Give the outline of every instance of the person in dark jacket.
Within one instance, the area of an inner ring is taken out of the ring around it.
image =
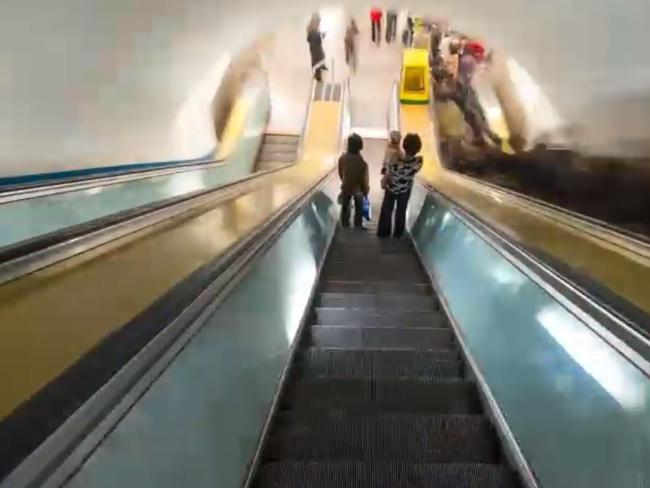
[[[396,37],[397,26],[397,22],[398,14],[396,9],[388,9],[386,13],[386,43],[390,43],[394,41]]]
[[[361,154],[363,147],[363,139],[357,134],[354,133],[349,136],[347,143],[347,151],[339,158],[338,165],[338,172],[342,182],[340,198],[341,210],[341,225],[344,227],[350,227],[350,208],[351,200],[354,200],[355,211],[354,220],[354,226],[359,229],[363,229],[363,199],[369,194],[369,175],[368,166]]]
[[[312,72],[314,77],[318,82],[322,81],[322,71],[327,69],[325,62],[325,55],[323,47],[323,41],[324,35],[320,30],[320,17],[318,14],[314,14],[311,19],[307,29],[307,40],[309,47],[311,60]]]
[[[346,30],[344,38],[345,58],[352,74],[356,72],[358,62],[357,49],[357,38],[359,34],[359,30],[355,19],[351,19]]]
[[[406,212],[412,188],[414,176],[420,171],[423,163],[422,157],[417,155],[421,149],[422,145],[420,137],[416,134],[409,134],[404,137],[402,145],[404,153],[404,158],[388,163],[384,183],[385,190],[380,213],[377,235],[382,238],[392,236],[399,239],[405,232]],[[392,223],[394,212],[395,214],[394,230]]]

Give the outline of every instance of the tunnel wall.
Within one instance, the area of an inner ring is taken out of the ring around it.
[[[307,14],[324,3],[313,0],[243,0],[236,2],[149,0],[62,0],[58,2],[4,0],[0,22],[0,176],[70,170],[78,168],[198,158],[213,150],[216,143],[211,108],[215,90],[229,62],[227,53],[245,44],[284,15]],[[583,146],[594,153],[644,151],[650,117],[646,95],[650,90],[650,70],[645,53],[650,34],[645,24],[650,15],[650,3],[643,0],[573,0],[525,1],[442,0],[435,4],[436,16],[450,19],[455,28],[484,37],[494,48],[509,53],[531,74],[566,122],[578,126]],[[411,0],[410,10],[430,11],[434,6],[425,0]],[[307,44],[290,47],[308,63]],[[367,8],[367,2],[352,0],[347,8]]]

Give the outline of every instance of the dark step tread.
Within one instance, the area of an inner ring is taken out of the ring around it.
[[[320,307],[363,308],[398,308],[402,310],[430,310],[434,311],[439,309],[439,303],[433,295],[427,295],[420,293],[343,293],[323,292],[318,295],[316,302]]]
[[[476,385],[470,381],[456,380],[396,379],[343,378],[316,378],[291,382],[282,398],[281,405],[283,409],[306,410],[331,409],[340,409],[348,411],[373,412],[422,412],[452,414],[481,414],[482,408]]]
[[[328,280],[322,279],[318,289],[322,293],[361,293],[365,294],[398,293],[415,294],[428,295],[432,294],[431,286],[427,283],[409,283],[390,281],[370,281]]]
[[[429,463],[401,463],[388,460],[379,463],[347,462],[274,462],[262,464],[259,469],[254,486],[260,488],[395,488],[518,488],[520,485],[516,475],[506,466],[494,464],[462,463],[435,464]]]
[[[447,320],[444,314],[437,311],[427,310],[409,310],[373,308],[365,309],[350,309],[339,307],[315,307],[313,312],[314,316],[312,322],[316,325],[339,325],[384,327],[426,327],[439,328],[447,326]]]
[[[377,349],[385,350],[392,349],[411,349],[415,350],[450,349],[454,343],[454,336],[452,330],[448,328],[414,327],[372,327],[315,325],[308,328],[308,333],[305,338],[311,346],[322,348]]]
[[[349,461],[396,460],[419,462],[451,462],[496,463],[501,458],[496,435],[487,417],[478,415],[433,415],[406,413],[373,413],[351,414],[346,412],[326,411],[306,414],[297,410],[286,414],[280,411],[275,421],[265,454],[267,460],[306,460]]]
[[[344,350],[309,348],[300,353],[296,367],[296,374],[300,377],[354,377],[377,378],[461,378],[463,371],[463,366],[457,351],[453,350],[421,351],[380,351]]]

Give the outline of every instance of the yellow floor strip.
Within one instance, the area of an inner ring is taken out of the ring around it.
[[[271,215],[332,168],[339,151],[338,133],[341,103],[318,102],[313,105],[305,145],[305,159],[299,163],[267,176],[264,185],[197,216],[163,224],[134,241],[120,241],[6,284],[0,289],[0,418],[4,417],[71,365],[102,339],[144,310],[162,294],[201,265],[215,259],[228,247],[268,221]]]
[[[560,214],[551,218],[548,211],[535,210],[531,204],[515,196],[493,191],[443,168],[438,155],[434,131],[427,107],[402,106],[401,118],[403,133],[416,132],[422,137],[424,162],[421,177],[443,193],[521,244],[536,248],[577,269],[646,312],[650,313],[650,260],[647,254],[618,244],[603,234],[599,236],[592,228],[580,228],[575,222],[563,223]]]

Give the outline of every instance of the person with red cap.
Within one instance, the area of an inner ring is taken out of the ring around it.
[[[378,45],[380,45],[381,39],[381,23],[383,15],[383,11],[377,7],[373,7],[370,11],[371,24],[372,28],[372,41]]]
[[[501,146],[501,139],[490,127],[475,90],[472,85],[473,78],[478,64],[485,59],[485,49],[480,42],[473,40],[467,42],[463,53],[460,59],[458,70],[457,93],[455,100],[457,104],[463,113],[468,124],[471,128],[474,136],[475,142],[481,144],[483,140],[483,134],[487,135],[492,142],[498,146]]]

